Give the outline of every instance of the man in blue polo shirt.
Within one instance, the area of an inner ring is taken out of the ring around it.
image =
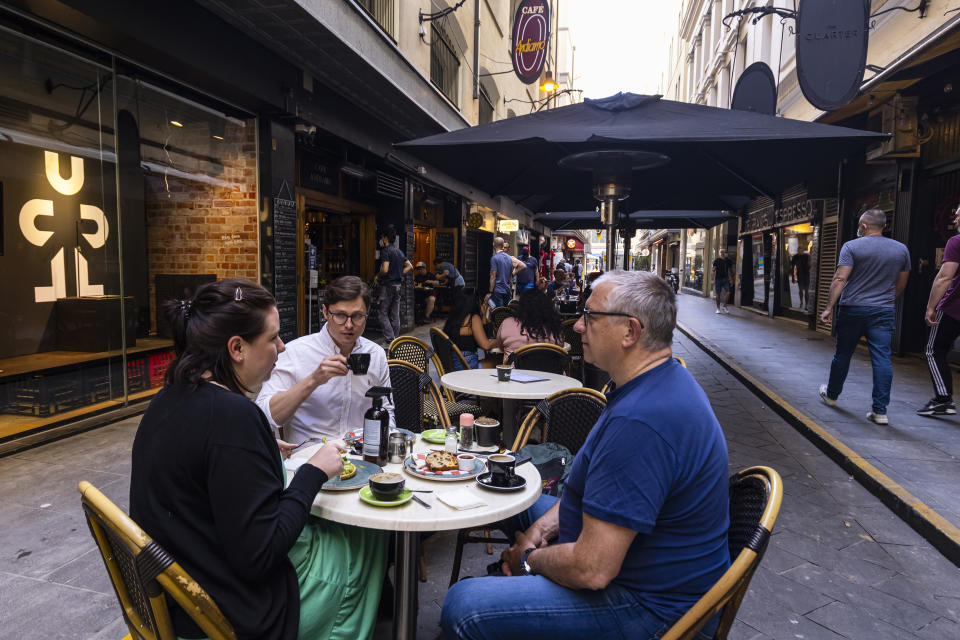
[[[585,360],[609,372],[617,387],[608,397],[608,405],[574,460],[561,500],[544,496],[513,525],[515,543],[502,555],[504,577],[486,577],[460,581],[449,590],[443,606],[441,623],[447,637],[472,639],[505,638],[656,638],[681,617],[721,576],[730,563],[727,545],[728,513],[728,459],[724,436],[704,392],[685,369],[672,358],[672,335],[676,320],[676,301],[673,289],[653,273],[613,271],[597,279],[576,330],[582,334]],[[716,618],[706,625],[701,636],[711,637],[716,627]]]
[[[525,269],[526,265],[506,252],[504,239],[500,237],[494,237],[494,253],[490,261],[490,277],[489,292],[485,298],[491,309],[507,305],[512,298],[512,276]]]

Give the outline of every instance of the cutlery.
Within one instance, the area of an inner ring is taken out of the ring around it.
[[[431,509],[432,507],[416,495],[412,495],[412,499],[420,504],[426,508]]]
[[[412,492],[428,493],[432,493],[434,491],[432,490],[412,489],[408,489]]]
[[[321,438],[313,437],[315,438],[310,438],[295,446],[291,452],[294,452],[302,448],[307,445],[322,441]]]

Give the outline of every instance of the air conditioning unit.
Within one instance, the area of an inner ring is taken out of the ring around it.
[[[920,144],[918,133],[917,97],[906,97],[896,94],[893,98],[869,112],[867,129],[888,134],[890,137],[882,142],[868,148],[866,152],[866,161],[877,161],[895,158],[920,156]]]

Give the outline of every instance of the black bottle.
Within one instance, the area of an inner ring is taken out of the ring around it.
[[[389,429],[389,413],[382,406],[384,396],[389,396],[393,390],[389,387],[372,387],[365,393],[366,397],[372,398],[372,406],[364,413],[363,460],[382,466],[387,462],[387,449]]]

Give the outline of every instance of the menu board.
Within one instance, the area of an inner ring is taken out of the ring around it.
[[[478,234],[476,230],[469,228],[466,232],[466,241],[463,249],[464,259],[463,275],[466,283],[470,286],[476,286],[478,273],[477,256],[477,250]]]
[[[456,239],[455,237],[456,231],[445,231],[437,230],[435,234],[435,254],[436,258],[455,264],[455,247]]]
[[[275,270],[274,293],[280,318],[280,338],[285,342],[295,339],[298,335],[297,312],[297,272],[297,206],[288,185],[284,180],[278,195],[273,201],[274,206],[273,217],[274,226],[273,230]]]

